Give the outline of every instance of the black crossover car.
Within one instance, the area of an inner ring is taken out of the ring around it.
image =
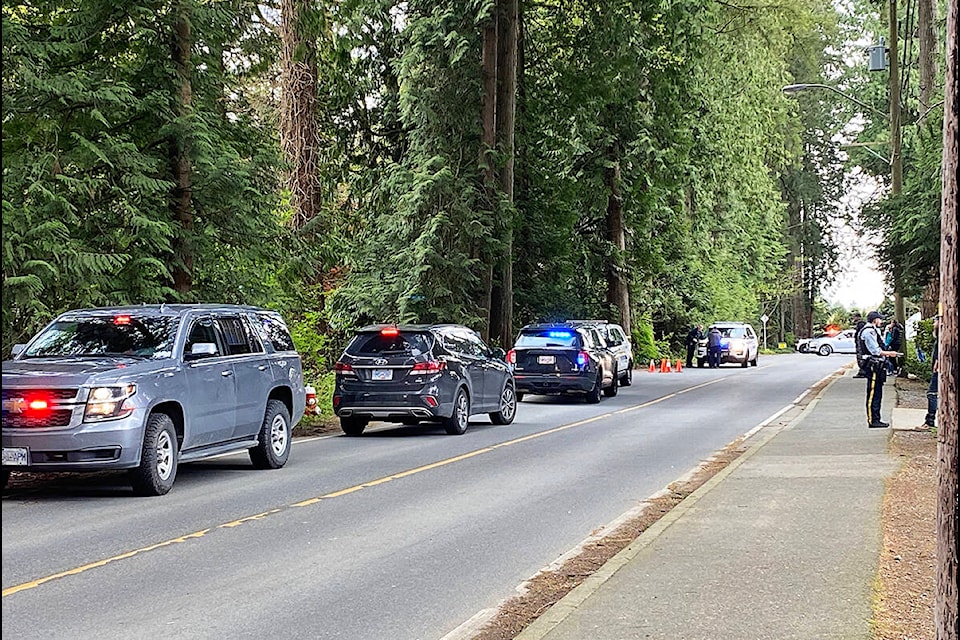
[[[617,395],[619,373],[617,360],[607,347],[602,336],[594,326],[577,323],[529,324],[521,329],[513,349],[508,353],[507,360],[513,366],[518,400],[525,394],[583,394],[589,404],[600,402],[601,394],[610,397]]]
[[[473,330],[461,325],[440,324],[436,325],[371,325],[358,331],[335,366],[336,377],[333,406],[345,435],[360,435],[371,419],[412,425],[422,422],[439,422],[450,435],[464,434],[471,414],[487,413],[494,424],[504,425],[512,422],[516,411],[517,395],[513,376],[501,349],[490,349]]]

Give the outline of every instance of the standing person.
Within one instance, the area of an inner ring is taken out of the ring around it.
[[[939,314],[933,317],[933,334],[934,340],[932,350],[932,374],[930,383],[927,392],[927,411],[924,423],[927,428],[934,428],[936,417],[938,401],[938,343],[939,321]]]
[[[700,340],[704,337],[702,324],[692,325],[686,337],[685,343],[686,347],[686,367],[691,369],[694,355],[699,345]]]
[[[902,350],[904,332],[902,327],[896,319],[890,322],[887,331],[886,346],[887,350],[898,353],[898,355],[888,358],[887,365],[888,375],[899,375],[899,354]]]
[[[881,410],[883,386],[886,379],[886,357],[895,356],[896,352],[884,350],[881,346],[883,342],[880,327],[885,319],[879,311],[871,311],[867,317],[867,325],[861,330],[860,339],[863,344],[864,359],[867,367],[866,404],[868,427],[873,428],[883,428],[891,426],[881,420]]]
[[[858,369],[858,373],[853,377],[858,378],[867,378],[867,373],[866,366],[864,357],[864,353],[860,336],[863,329],[867,324],[860,313],[853,314],[853,321],[855,324],[855,340],[856,358]]]
[[[721,358],[721,331],[716,327],[712,327],[707,335],[708,345],[708,360],[710,368],[717,368],[720,366]]]

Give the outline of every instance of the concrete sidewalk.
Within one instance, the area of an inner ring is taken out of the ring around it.
[[[751,437],[752,448],[694,493],[517,636],[517,640],[709,639],[714,640],[808,639],[823,638],[850,640],[871,638],[871,604],[881,545],[880,512],[885,480],[898,466],[886,451],[890,429],[867,429],[865,407],[865,384],[849,370],[832,382],[805,408],[794,407]],[[886,386],[882,416],[889,421],[896,393],[892,382]]]

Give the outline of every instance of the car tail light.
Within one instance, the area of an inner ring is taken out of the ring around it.
[[[412,369],[412,373],[419,375],[432,375],[440,372],[446,368],[446,362],[440,361],[428,361],[426,362],[420,362],[415,364]]]
[[[438,400],[434,396],[428,395],[424,397],[425,402],[432,408],[436,408],[439,404]]]
[[[506,355],[506,360],[508,364],[515,365],[516,363],[516,353],[515,349],[510,349]]]
[[[589,362],[589,354],[585,351],[580,351],[577,356],[576,361],[578,367],[585,367]]]
[[[349,376],[354,376],[356,375],[351,364],[341,362],[337,362],[334,366],[334,372],[338,374]]]
[[[341,397],[339,396],[333,396],[332,404],[333,404],[334,409],[338,408],[341,402]]]
[[[113,322],[116,325],[129,325],[131,322],[131,316],[127,315],[118,315],[114,317]]]
[[[385,337],[395,337],[399,335],[399,328],[395,327],[385,327],[381,329],[380,334]]]

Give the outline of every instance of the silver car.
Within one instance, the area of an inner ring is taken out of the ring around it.
[[[840,332],[832,336],[823,336],[811,340],[807,346],[807,352],[812,353],[816,353],[822,356],[828,356],[833,353],[853,354],[856,353],[855,329],[850,328]]]
[[[254,467],[264,469],[281,468],[289,457],[292,429],[305,412],[305,391],[299,355],[279,314],[260,308],[228,305],[159,305],[70,311],[59,316],[28,343],[14,346],[14,358],[2,364],[2,472],[5,487],[11,472],[78,471],[114,469],[128,470],[130,482],[139,495],[163,495],[172,488],[179,463],[239,450],[247,450]]]

